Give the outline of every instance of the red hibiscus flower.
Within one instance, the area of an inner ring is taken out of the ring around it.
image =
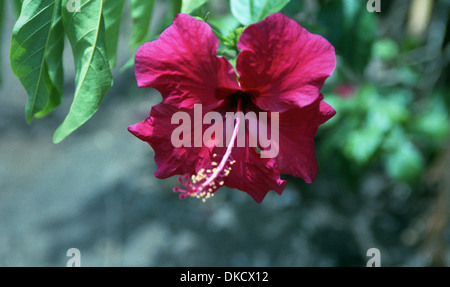
[[[263,200],[268,191],[273,190],[281,194],[286,184],[279,174],[287,174],[302,178],[308,183],[313,182],[318,169],[315,157],[314,140],[318,127],[336,114],[335,110],[324,102],[320,91],[325,81],[334,70],[336,61],[334,47],[321,36],[311,34],[297,23],[278,13],[269,16],[263,21],[249,26],[242,32],[237,46],[241,51],[238,55],[235,70],[225,57],[217,57],[218,40],[207,23],[184,14],[178,14],[173,23],[157,40],[144,44],[136,53],[135,68],[138,87],[153,87],[161,93],[163,101],[151,109],[150,116],[142,122],[129,127],[129,131],[140,139],[150,144],[154,151],[157,168],[155,176],[162,179],[178,175],[183,188],[174,187],[174,191],[179,192],[182,199],[188,196],[208,198],[221,186],[238,189],[247,193],[258,203]],[[203,133],[218,121],[201,121],[199,130],[194,124],[196,116],[201,119],[211,112],[215,112],[223,117],[223,135],[214,134],[208,143],[197,144]],[[175,131],[180,125],[172,116],[178,112],[183,112],[194,120],[190,122],[192,136],[185,134],[188,144],[175,147],[172,140]],[[276,123],[278,138],[274,137],[275,131],[271,124],[252,130],[244,124],[253,120],[246,114],[251,114],[258,124],[264,123],[262,116]],[[257,137],[264,130],[272,139],[270,147],[259,144]],[[230,112],[237,114],[231,125],[224,123]],[[245,144],[238,145],[239,135],[245,135]],[[267,156],[270,150],[275,156]]]

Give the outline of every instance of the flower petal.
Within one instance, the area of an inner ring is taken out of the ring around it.
[[[282,194],[286,184],[286,181],[280,178],[280,173],[272,167],[272,159],[262,159],[259,154],[255,151],[255,148],[243,147],[234,147],[232,153],[232,157],[237,161],[232,167],[230,174],[225,180],[225,185],[230,188],[236,188],[249,194],[257,203],[261,203],[270,190],[275,190],[278,194]]]
[[[315,155],[314,144],[314,138],[317,132],[318,127],[336,114],[336,111],[322,100],[324,96],[320,96],[319,99],[309,106],[304,108],[295,108],[280,114],[279,135],[279,151],[278,155],[275,159],[275,163],[274,167],[282,174],[288,174],[302,178],[308,183],[313,183],[318,169]]]
[[[135,61],[135,71],[138,87],[152,87],[158,90],[162,94],[164,101],[176,105],[180,108],[190,108],[196,103],[201,103],[205,105],[217,105],[219,99],[230,94],[230,90],[239,90],[234,69],[225,57],[217,57],[218,40],[207,23],[196,19],[186,14],[178,14],[175,18],[173,24],[163,32],[157,40],[147,43],[140,47],[136,54]]]
[[[265,20],[247,27],[242,34],[238,43],[238,48],[242,50],[237,59],[237,70],[240,77],[239,81],[243,90],[253,96],[256,105],[262,109],[274,112],[282,112],[295,106],[304,107],[312,103],[319,97],[320,91],[327,77],[331,75],[335,67],[336,60],[334,47],[324,38],[310,33],[296,22],[279,13],[268,16]]]
[[[175,147],[172,141],[172,133],[181,124],[171,124],[172,116],[180,110],[175,106],[165,103],[161,103],[152,107],[150,116],[142,122],[128,127],[129,132],[149,144],[153,148],[155,155],[155,160],[157,167],[155,174],[156,177],[162,179],[170,177],[174,175],[192,174],[204,166],[211,164],[211,155],[209,149],[205,147],[194,147],[193,143],[190,147]],[[186,113],[193,119],[193,111],[186,110]],[[193,141],[193,137],[190,133],[191,140]]]
[[[128,129],[133,135],[150,144],[155,153],[155,160],[157,167],[155,174],[156,177],[162,179],[170,177],[174,175],[182,175],[186,174],[191,175],[198,173],[202,169],[214,169],[213,161],[217,163],[222,160],[221,156],[225,154],[227,146],[216,147],[193,147],[195,129],[192,125],[196,124],[191,121],[191,140],[191,147],[175,147],[171,140],[174,129],[180,127],[180,124],[171,124],[172,117],[176,112],[180,112],[175,105],[168,104],[163,102],[152,107],[150,117],[140,123],[130,126]],[[224,185],[230,188],[236,188],[249,194],[259,204],[270,190],[275,190],[280,195],[284,189],[286,182],[280,179],[280,174],[273,166],[274,162],[273,159],[264,159],[256,152],[254,148],[246,146],[238,147],[236,143],[232,148],[231,157],[237,161],[231,167],[231,171],[229,175],[223,178]],[[187,113],[191,119],[195,118],[195,112],[184,108],[182,111]],[[226,135],[226,120],[223,123],[223,135]],[[202,110],[202,117],[204,117],[208,110]],[[203,132],[211,125],[203,125]],[[246,134],[247,140],[249,135],[248,127],[246,127]]]

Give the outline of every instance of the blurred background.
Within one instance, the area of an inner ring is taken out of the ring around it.
[[[154,177],[153,150],[127,132],[128,125],[144,120],[152,106],[162,99],[154,89],[137,89],[132,67],[127,69],[135,51],[128,44],[132,19],[124,15],[117,67],[114,71],[114,84],[95,116],[85,125],[57,146],[51,142],[52,134],[69,109],[74,89],[73,57],[68,44],[65,50],[65,96],[63,105],[52,114],[27,125],[25,119],[26,92],[12,73],[9,62],[10,38],[15,19],[13,0],[6,0],[1,34],[0,139],[0,266],[65,266],[70,257],[65,256],[68,248],[78,248],[81,253],[81,266],[367,266],[367,249],[378,248],[381,253],[381,266],[448,266],[450,262],[450,122],[449,118],[450,98],[450,57],[450,0],[381,0],[381,13],[368,13],[365,0],[292,0],[282,12],[313,32],[323,35],[337,48],[338,67],[323,89],[325,100],[337,110],[337,116],[319,129],[315,145],[320,170],[314,184],[306,184],[300,179],[284,176],[288,183],[282,197],[271,191],[261,205],[243,192],[221,188],[213,199],[204,202],[194,199],[181,200],[170,190],[177,184],[175,179],[159,180]],[[225,30],[237,28],[238,23],[230,14],[228,1],[210,0],[202,12],[210,12],[208,23]],[[153,35],[158,35],[174,18],[168,1],[156,1],[150,28]]]

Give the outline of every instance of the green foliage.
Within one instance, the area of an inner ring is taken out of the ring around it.
[[[361,74],[367,65],[371,57],[372,45],[376,36],[377,27],[376,16],[372,13],[368,13],[366,9],[366,2],[357,0],[348,0],[346,1],[326,1],[320,8],[319,19],[325,28],[324,35],[335,47],[338,54],[342,56],[347,65],[356,73]]]
[[[237,18],[240,23],[244,25],[249,25],[257,22],[262,20],[271,14],[281,11],[291,0],[230,0],[231,8],[231,12],[233,16]]]
[[[154,0],[131,0],[131,14],[133,21],[133,26],[131,40],[131,45],[135,47],[139,46],[148,40],[148,36],[150,23],[154,6]]]
[[[423,140],[429,145],[438,147],[445,143],[445,140],[449,137],[450,131],[450,117],[448,112],[446,109],[444,100],[445,96],[440,92],[438,92],[424,103],[425,109],[412,120],[412,132],[419,135],[423,135]]]
[[[55,143],[59,142],[88,120],[98,108],[100,103],[112,84],[112,78],[108,63],[104,59],[110,59],[112,66],[115,60],[114,45],[117,46],[116,42],[112,41],[110,57],[106,54],[105,29],[103,14],[104,4],[103,0],[89,0],[81,1],[83,12],[70,12],[67,8],[67,1],[46,0],[34,1],[25,0],[23,4],[23,8],[14,28],[12,37],[11,50],[11,66],[13,71],[27,91],[26,118],[29,123],[35,117],[43,117],[60,105],[62,100],[64,79],[62,58],[64,46],[64,38],[66,34],[71,43],[76,65],[76,89],[72,106],[66,118],[62,124],[56,131],[53,138]],[[111,21],[109,35],[118,37],[118,26]],[[107,9],[118,10],[110,7]]]
[[[59,14],[57,2],[60,1],[50,0],[41,0],[39,1],[25,0],[22,6],[27,8],[22,10],[22,12],[14,27],[13,31],[11,47],[11,67],[13,72],[19,79],[27,91],[28,97],[26,108],[26,118],[28,123],[30,123],[35,114],[41,111],[47,107],[49,100],[49,92],[46,81],[47,76],[45,66],[47,57],[54,57],[49,52],[51,44],[52,34],[52,24]]]
[[[62,103],[64,79],[63,63],[64,37],[65,37],[61,14],[61,2],[57,0],[56,4],[55,15],[52,21],[45,59],[43,72],[49,93],[49,101],[46,107],[35,115],[37,117],[43,117],[52,111]]]
[[[395,38],[388,33],[382,37],[377,37],[377,28],[379,24],[375,13],[367,13],[363,4],[353,0],[346,1],[326,1],[320,6],[318,30],[335,45],[339,61],[337,69],[329,84],[334,85],[334,92],[325,93],[325,98],[337,111],[337,116],[327,125],[333,127],[326,131],[330,141],[322,144],[328,155],[340,157],[339,167],[346,166],[344,176],[346,181],[353,182],[371,169],[378,168],[384,169],[384,174],[395,181],[406,182],[413,186],[421,180],[431,157],[437,153],[448,139],[450,132],[449,117],[444,102],[448,87],[442,92],[429,91],[420,97],[421,91],[417,85],[428,78],[426,67],[409,54],[419,48],[418,41],[412,46],[407,38],[403,41]]]
[[[424,167],[424,161],[420,151],[408,138],[404,130],[397,128],[392,131],[386,141],[389,150],[385,154],[385,166],[386,172],[392,179],[413,183],[418,182],[423,171]]]
[[[172,0],[170,1],[171,7],[171,13],[168,14],[168,19],[171,24],[173,20],[173,19],[176,15],[176,14],[181,12],[182,6],[182,0]]]
[[[228,14],[221,16],[215,15],[217,14],[213,14],[208,17],[208,22],[212,27],[221,32],[221,35],[225,35],[231,31],[235,30],[239,25],[240,25],[238,20],[232,15]]]
[[[97,110],[102,100],[112,85],[112,78],[111,69],[115,67],[116,62],[120,28],[125,0],[110,1],[98,0],[80,0],[80,11],[74,11],[68,8],[68,4],[74,4],[66,0],[62,1],[56,0],[18,0],[13,3],[14,9],[19,16],[13,30],[10,53],[11,66],[12,70],[28,93],[27,105],[25,109],[27,122],[30,123],[34,117],[44,117],[55,109],[61,104],[63,96],[64,77],[63,56],[65,36],[70,40],[74,56],[76,71],[74,99],[67,117],[55,132],[53,139],[55,143],[59,142],[87,121]],[[147,41],[154,0],[137,1],[131,0],[131,12],[133,20],[133,29],[130,41],[131,46],[136,47]],[[0,0],[0,7],[3,7],[4,0]]]
[[[19,17],[20,13],[21,13],[21,9],[23,1],[24,0],[16,0],[14,1],[13,2],[13,6],[14,12],[17,17]]]
[[[83,13],[76,13],[70,12],[66,9],[62,9],[62,17],[67,36],[71,44],[74,56],[76,68],[76,88],[73,102],[68,115],[62,124],[56,131],[53,138],[54,143],[62,141],[65,137],[82,125],[96,112],[103,98],[112,85],[112,78],[108,60],[108,56],[106,52],[105,29],[104,19],[102,14],[104,2],[103,0],[86,0],[82,1]],[[68,0],[64,0],[63,5],[67,3]]]
[[[182,13],[184,13],[189,14],[198,9],[202,6],[208,1],[206,0],[182,0],[181,14]]]
[[[112,1],[104,1],[103,13],[105,24],[105,39],[109,39],[106,42],[106,48],[111,69],[115,67],[116,62],[117,58],[117,52],[120,26],[122,18],[122,13],[125,1],[126,0],[116,0]]]
[[[380,39],[374,43],[372,51],[373,57],[384,61],[389,61],[394,59],[398,56],[399,52],[399,48],[395,42],[389,39]]]
[[[339,95],[329,95],[327,101],[338,111],[338,115],[329,123],[334,127],[330,132],[330,140],[327,144],[327,148],[342,153],[351,163],[361,167],[367,167],[370,163],[382,162],[388,175],[393,179],[413,183],[419,179],[424,169],[425,164],[423,152],[419,147],[427,146],[428,148],[439,147],[445,142],[450,132],[450,124],[448,120],[448,114],[443,103],[442,98],[436,95],[425,100],[420,108],[427,108],[417,112],[413,95],[407,88],[385,88],[371,84],[363,84],[351,97],[343,97]]]

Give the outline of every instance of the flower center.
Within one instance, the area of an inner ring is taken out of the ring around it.
[[[248,93],[240,91],[229,96],[229,107],[234,107],[234,108],[238,107],[237,110],[238,113],[241,110],[246,110],[246,108],[252,101],[252,96]]]
[[[189,196],[193,197],[200,198],[204,201],[214,195],[214,192],[220,187],[224,185],[224,178],[228,176],[231,170],[231,167],[236,161],[232,159],[231,154],[232,148],[237,137],[241,119],[241,113],[238,112],[241,110],[241,99],[238,94],[236,98],[237,104],[237,114],[235,124],[230,142],[228,143],[226,151],[219,164],[214,160],[210,169],[201,168],[197,174],[190,176],[187,174],[178,178],[178,182],[185,188],[174,187],[172,191],[180,193],[180,198],[183,199]],[[213,154],[213,158],[217,158],[217,154]]]

